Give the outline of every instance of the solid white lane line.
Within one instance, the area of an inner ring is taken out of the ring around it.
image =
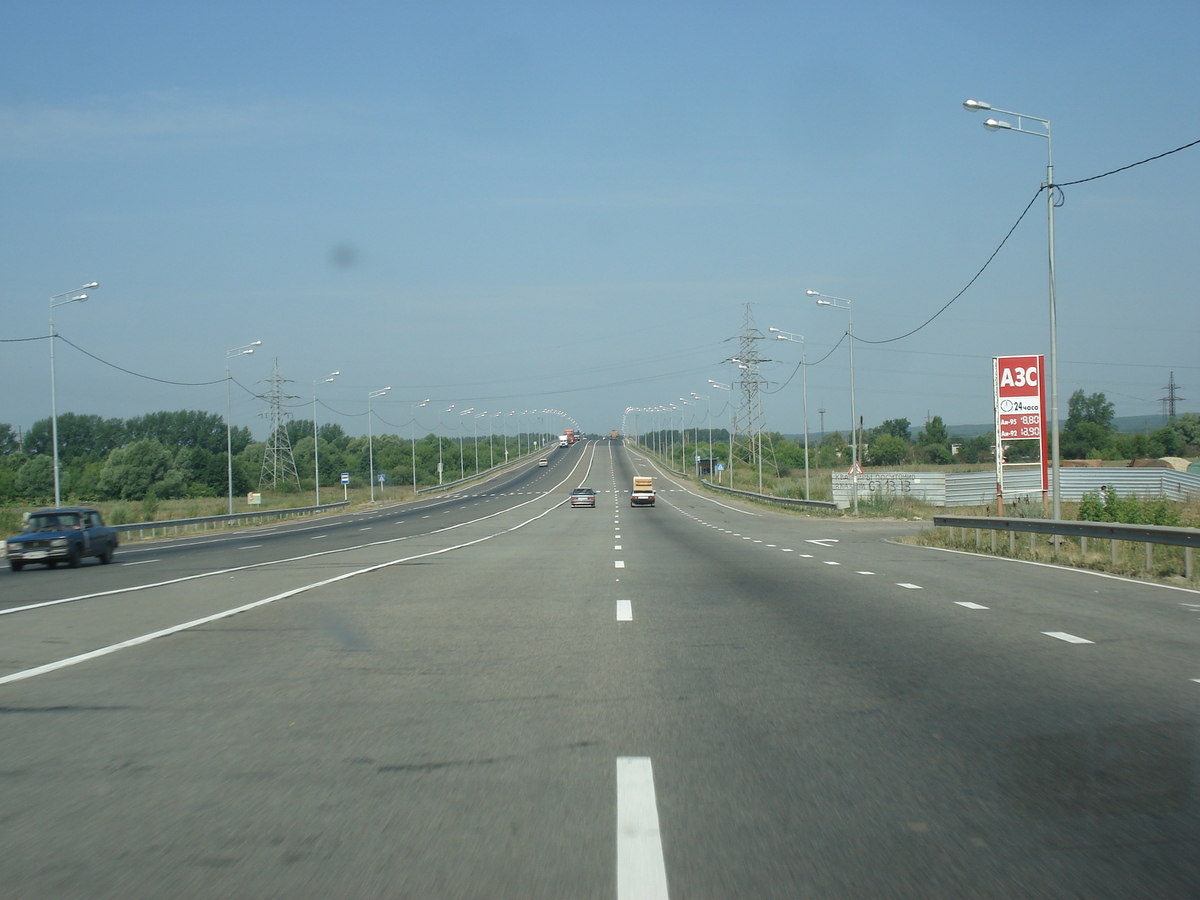
[[[321,535],[317,535],[310,538],[310,540],[314,540],[323,539],[329,536],[324,534],[323,534]]]
[[[284,599],[362,575],[378,571],[419,559],[429,558],[483,543],[500,536],[513,533],[557,510],[557,504],[509,528],[451,546],[375,564],[305,585],[234,608],[74,656],[0,677],[0,685],[30,678],[146,643],[159,638],[185,631]],[[145,585],[92,595],[97,596],[184,582],[219,573],[208,573],[198,576],[188,576],[155,585]],[[262,568],[261,564],[222,570],[220,574]],[[308,559],[344,551],[323,551],[297,558]],[[52,605],[84,598],[64,598],[43,605]],[[495,514],[478,520],[492,518]],[[394,543],[396,540],[379,543]]]
[[[651,760],[647,757],[617,757],[617,900],[666,900],[668,895]]]
[[[122,566],[133,566],[142,565],[150,563],[154,563],[160,561],[159,559],[148,559],[150,560],[145,560],[133,562],[129,562],[121,563]]]
[[[616,621],[633,621],[632,605],[630,600],[625,599],[616,601]]]
[[[1080,644],[1092,644],[1095,642],[1064,632],[1041,632],[1044,634],[1069,643]]]
[[[910,583],[898,583],[896,585],[906,589],[915,590],[923,589],[922,586]]]
[[[955,601],[956,604],[974,610],[986,610],[990,608],[968,601]]]
[[[623,568],[625,567],[625,563],[621,560],[617,560],[616,562],[615,560],[615,567],[618,568]]]
[[[237,548],[239,550],[244,550],[260,548],[264,545],[258,544],[260,545],[250,545]]]

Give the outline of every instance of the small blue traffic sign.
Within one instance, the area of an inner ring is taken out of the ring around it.
[[[341,483],[347,486],[350,482],[350,473],[344,471],[341,475]]]

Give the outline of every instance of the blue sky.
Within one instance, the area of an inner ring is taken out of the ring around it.
[[[986,130],[960,104],[969,97],[1052,121],[1056,182],[1083,179],[1200,139],[1199,6],[1194,3],[691,3],[6,3],[0,10],[0,281],[6,340],[47,334],[47,297],[98,280],[92,300],[55,309],[57,331],[92,354],[136,373],[200,386],[161,384],[109,368],[60,343],[58,410],[115,417],[185,407],[223,413],[225,351],[261,339],[260,351],[230,363],[238,383],[262,391],[274,356],[295,395],[297,417],[311,417],[312,382],[337,369],[344,374],[319,389],[321,418],[362,434],[368,391],[393,386],[375,405],[381,430],[409,434],[411,401],[434,400],[417,418],[418,432],[432,431],[446,406],[501,412],[561,408],[592,432],[618,427],[625,407],[667,404],[692,391],[713,395],[713,412],[726,422],[725,395],[705,389],[709,378],[728,382],[746,302],[757,323],[805,335],[810,363],[826,355],[846,329],[846,314],[814,306],[806,288],[853,300],[856,336],[877,341],[912,330],[963,288],[996,247],[1045,178],[1045,139]],[[1200,408],[1197,299],[1200,146],[1099,181],[1068,187],[1056,215],[1060,393],[1105,391],[1121,415],[1155,414],[1172,370],[1188,409]],[[929,327],[900,342],[855,347],[857,406],[868,427],[886,418],[990,421],[990,357],[1048,351],[1046,211],[1043,195],[977,283]],[[22,429],[49,414],[49,346],[41,341],[0,345],[6,395],[0,419]],[[798,433],[802,420],[797,344],[764,343],[768,427]],[[846,346],[807,372],[811,429],[849,427]],[[265,437],[264,403],[235,385],[233,419]]]

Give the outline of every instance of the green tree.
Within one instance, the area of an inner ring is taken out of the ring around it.
[[[899,465],[905,460],[909,451],[909,444],[902,438],[896,434],[886,433],[878,436],[868,445],[867,460],[868,464],[878,466]]]
[[[178,471],[173,469],[173,459],[171,453],[156,440],[143,439],[114,450],[109,456],[100,475],[99,488],[104,495],[113,499],[132,500],[142,500],[153,486],[158,497],[176,496],[182,489],[183,480]]]
[[[923,430],[919,431],[917,441],[918,445],[948,444],[949,438],[947,430],[941,416],[933,416]]]
[[[57,423],[60,463],[68,463],[77,459],[96,461],[104,459],[110,452],[125,443],[124,426],[122,419],[105,419],[96,415],[83,415],[68,412],[57,415]],[[27,452],[52,455],[52,422],[47,418],[35,422],[26,435],[25,445]]]
[[[1115,449],[1112,435],[1114,408],[1103,393],[1086,394],[1080,389],[1074,392],[1069,399],[1067,420],[1060,434],[1061,455],[1066,458],[1081,458],[1100,456],[1113,453]]]
[[[33,502],[39,502],[53,497],[54,489],[53,460],[49,455],[38,454],[30,457],[17,472],[14,484],[15,491],[18,496]]]
[[[224,420],[221,416],[203,411],[189,410],[161,411],[129,419],[124,423],[125,443],[145,439],[155,440],[166,447],[178,447],[201,448],[213,453],[223,450],[226,444],[226,432]]]
[[[1112,420],[1114,416],[1114,406],[1101,391],[1087,396],[1083,390],[1079,388],[1070,397],[1068,403],[1068,417],[1063,430],[1070,430],[1085,422],[1095,424],[1106,430],[1112,430]]]
[[[886,420],[868,433],[872,437],[876,437],[882,435],[890,435],[901,439],[906,442],[910,442],[911,438],[910,431],[911,425],[908,419],[904,418]]]

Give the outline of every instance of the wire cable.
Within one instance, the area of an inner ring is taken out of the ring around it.
[[[226,379],[202,382],[183,382],[159,378],[138,373],[103,359],[77,345],[62,335],[57,333],[55,336],[73,348],[87,356],[107,366],[130,375],[155,382],[179,386],[207,386],[221,383]]]
[[[1053,187],[1061,187],[1077,185],[1107,177],[1165,157],[1200,144],[1200,139],[1157,155],[1109,171],[1095,176],[1068,182],[1056,183]]]
[[[1036,192],[1000,243],[982,266],[964,287],[936,312],[924,322],[915,328],[898,336],[882,340],[869,340],[857,337],[853,338],[860,343],[878,345],[898,341],[908,337],[925,328],[963,295],[968,290],[990,265],[1032,207],[1035,202],[1045,188],[1043,187]]]
[[[984,264],[966,285],[932,316],[920,325],[906,333],[885,340],[869,340],[858,337],[853,338],[860,343],[876,345],[899,341],[914,334],[927,326],[967,291],[988,267],[1019,225],[1042,192],[1048,189],[1058,193],[1054,203],[1055,207],[1061,207],[1065,201],[1065,196],[1062,191],[1063,187],[1081,184],[1101,179],[1165,157],[1200,144],[1200,139],[1176,148],[1118,168],[1087,178],[1041,186],[1003,239]]]

